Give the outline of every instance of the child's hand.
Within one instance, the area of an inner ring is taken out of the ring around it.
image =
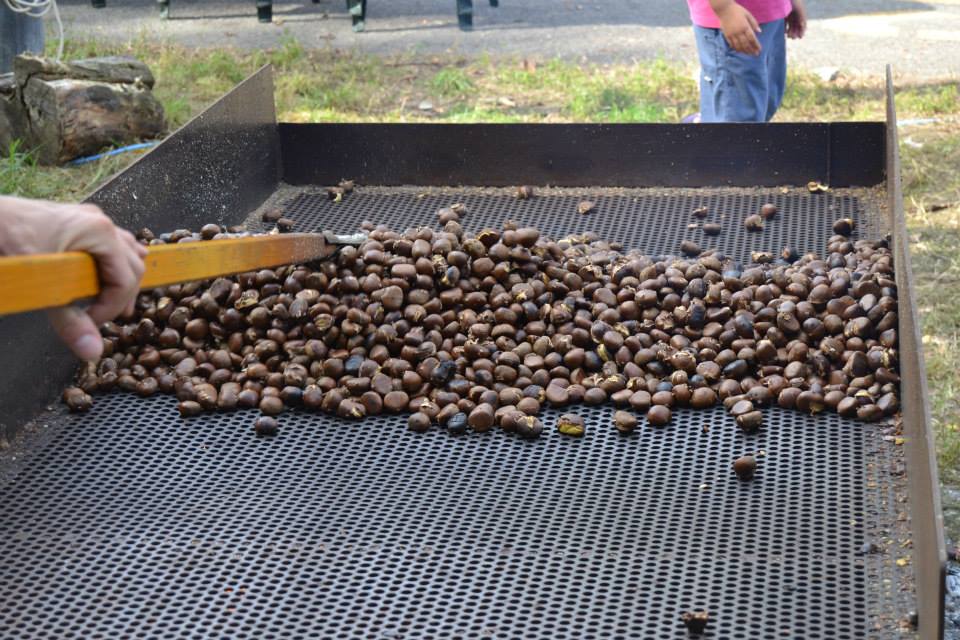
[[[722,32],[730,46],[738,52],[758,57],[761,51],[761,46],[756,36],[761,30],[760,26],[753,15],[744,7],[735,2],[728,2],[717,14],[720,20]]]
[[[801,39],[805,34],[807,23],[807,15],[805,5],[805,0],[792,0],[793,11],[786,17],[787,34],[790,39]]]

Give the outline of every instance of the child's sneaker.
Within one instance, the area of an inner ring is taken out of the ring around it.
[[[687,124],[696,123],[701,123],[701,113],[697,112],[697,113],[690,114],[682,118],[681,123]]]

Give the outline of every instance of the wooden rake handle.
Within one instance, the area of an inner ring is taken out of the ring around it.
[[[294,233],[150,246],[145,261],[146,270],[140,285],[142,289],[198,280],[287,264],[299,263],[326,258],[336,252],[337,245],[328,241],[323,234]],[[95,261],[90,254],[79,252],[0,257],[0,315],[67,305],[77,300],[94,297],[101,291]]]

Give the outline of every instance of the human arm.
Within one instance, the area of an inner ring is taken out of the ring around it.
[[[102,354],[102,340],[97,326],[122,314],[132,313],[140,280],[143,274],[146,250],[128,231],[118,228],[97,206],[85,204],[64,204],[0,195],[0,255],[14,255],[71,251],[83,251],[92,254],[97,263],[101,287],[100,296],[85,310],[71,306],[50,310],[49,316],[54,329],[63,341],[82,359],[95,360]]]
[[[759,55],[761,51],[761,46],[756,34],[761,31],[760,25],[752,14],[745,8],[733,0],[710,0],[710,4],[720,21],[723,34],[730,46],[738,52],[755,56]]]
[[[792,0],[792,5],[793,9],[786,19],[787,34],[790,39],[800,39],[805,35],[807,24],[807,13],[805,3],[806,0]]]

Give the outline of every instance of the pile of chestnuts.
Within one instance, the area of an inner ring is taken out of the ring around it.
[[[852,221],[837,222],[823,257],[787,250],[743,266],[717,252],[685,244],[680,256],[645,256],[587,233],[549,240],[538,229],[507,222],[500,228],[465,234],[460,220],[469,214],[462,204],[439,211],[440,228],[420,227],[401,232],[364,222],[369,237],[358,247],[345,246],[330,260],[165,287],[140,293],[134,314],[103,325],[104,356],[86,366],[63,398],[74,411],[90,408],[90,394],[118,389],[141,395],[174,394],[184,418],[211,411],[259,408],[256,433],[275,434],[287,410],[322,411],[350,421],[385,413],[409,413],[409,429],[420,432],[439,426],[454,434],[500,430],[533,439],[542,435],[541,408],[612,403],[619,409],[609,427],[627,435],[637,427],[636,413],[657,429],[670,423],[674,407],[705,409],[722,402],[745,433],[763,428],[763,407],[773,405],[814,414],[829,410],[870,422],[898,411],[897,305],[893,258],[885,240],[851,240]],[[147,243],[211,240],[243,231],[207,225],[199,233],[139,234]],[[589,436],[582,419],[570,412],[547,430],[575,438]],[[760,226],[776,213],[767,208],[749,226]]]

